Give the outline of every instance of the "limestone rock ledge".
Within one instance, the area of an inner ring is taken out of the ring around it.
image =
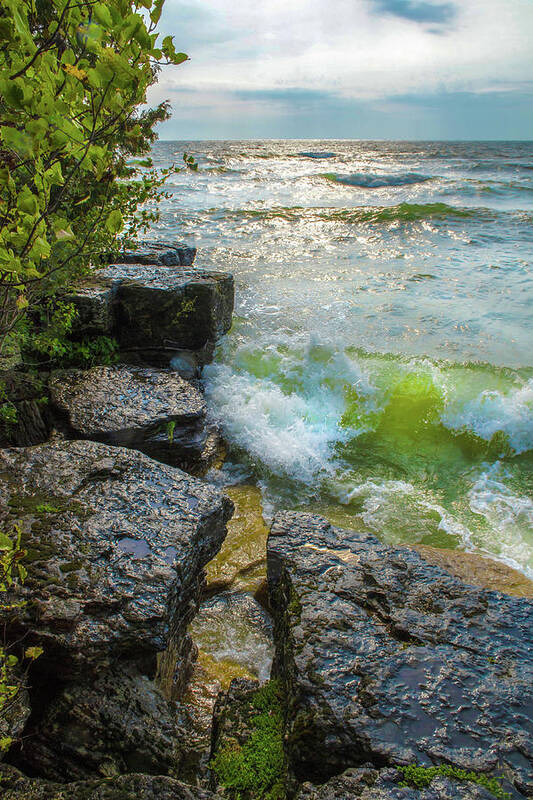
[[[533,796],[533,605],[530,601],[468,586],[438,567],[429,564],[411,549],[391,549],[369,534],[337,529],[318,516],[286,511],[275,516],[268,541],[269,596],[275,619],[276,672],[282,679],[287,699],[286,746],[289,769],[296,782],[324,783],[347,770],[370,765],[376,771],[411,764],[426,766],[448,764],[492,777],[504,775],[503,788],[513,799]],[[426,791],[395,788],[394,793],[321,793],[302,797],[425,798],[486,797],[476,784],[456,783],[456,795],[451,795],[446,780],[437,777]]]
[[[101,334],[116,337],[124,354],[129,353],[133,360],[144,357],[148,363],[158,363],[155,359],[165,353],[188,351],[199,353],[201,360],[206,361],[214,344],[231,326],[234,298],[234,282],[231,274],[181,266],[170,267],[141,263],[111,264],[95,272],[89,280],[67,296],[79,312],[79,322],[75,332],[77,336]]]
[[[53,410],[57,412],[56,423],[69,438],[89,439],[108,444],[135,448],[165,463],[186,468],[207,467],[217,449],[211,445],[215,432],[206,423],[206,404],[198,388],[172,371],[119,365],[95,367],[87,370],[60,370],[53,372],[48,383]]]
[[[35,644],[45,649],[37,664],[41,670],[48,667],[55,678],[63,680],[100,671],[122,657],[153,673],[158,652],[174,647],[177,663],[187,658],[190,644],[185,632],[198,601],[204,566],[217,552],[225,536],[233,505],[222,493],[175,468],[160,464],[137,452],[96,443],[56,441],[30,448],[0,450],[0,514],[6,523],[17,521],[22,528],[28,575],[16,598],[27,601],[10,624],[10,640],[22,635],[26,646]]]

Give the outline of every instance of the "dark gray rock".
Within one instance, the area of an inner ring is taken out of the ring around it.
[[[0,402],[0,406],[7,406],[16,409],[16,418],[13,423],[0,422],[0,447],[13,446],[27,446],[43,442],[47,440],[51,427],[51,423],[46,403],[47,399],[47,392],[45,380],[21,369],[13,369],[0,371],[0,387],[3,387],[6,399]]]
[[[3,800],[215,800],[215,796],[209,792],[196,787],[190,786],[168,777],[137,774],[64,784],[26,777],[12,767],[4,766],[0,768],[0,784]]]
[[[5,525],[17,520],[22,528],[28,574],[25,584],[17,590],[16,599],[28,602],[18,610],[15,620],[9,620],[9,638],[25,637],[25,643],[43,646],[44,653],[35,665],[41,673],[47,669],[58,679],[69,679],[110,666],[118,657],[128,658],[153,674],[157,651],[165,651],[170,662],[165,670],[168,679],[174,676],[180,689],[191,647],[186,628],[194,612],[204,578],[203,567],[215,555],[224,539],[233,504],[218,491],[173,467],[162,465],[135,451],[89,442],[55,442],[30,448],[0,450],[0,516]]]
[[[196,363],[201,366],[212,359],[214,343],[231,328],[234,299],[234,283],[231,274],[213,272],[182,266],[166,266],[137,263],[113,264],[96,271],[91,278],[67,297],[79,313],[73,331],[74,337],[104,335],[116,337],[128,361],[152,364],[169,363],[173,356],[178,356],[184,351],[193,351]]]
[[[427,788],[401,787],[402,775],[392,768],[379,771],[370,766],[351,769],[320,786],[314,786],[308,782],[304,784],[297,796],[297,800],[348,800],[355,797],[361,800],[494,800],[494,794],[474,783],[457,781],[437,776]]]
[[[336,529],[317,516],[288,512],[275,516],[268,542],[269,598],[275,618],[276,670],[284,681],[287,698],[287,750],[290,768],[297,779],[321,783],[348,768],[370,763],[376,768],[414,763],[426,766],[445,763],[491,775],[505,775],[504,787],[516,798],[533,794],[533,603],[469,586],[407,549],[393,550],[368,534]]]
[[[174,704],[166,700],[151,680],[130,667],[106,670],[91,683],[67,683],[51,701],[37,724],[26,731],[21,758],[25,768],[42,777],[63,782],[142,771],[151,774],[169,774],[175,765],[178,733],[176,726]]]
[[[206,407],[204,399],[197,388],[172,371],[123,366],[94,367],[88,370],[62,370],[54,372],[50,377],[49,388],[53,406],[61,413],[58,422],[69,437],[89,439],[109,444],[137,449],[174,466],[189,466],[196,463],[206,469],[216,452],[210,438],[210,430],[206,422]]]
[[[93,277],[65,296],[65,301],[74,305],[77,313],[73,323],[72,333],[75,337],[112,336],[114,325],[114,314],[113,305],[114,291],[112,285],[112,280]]]
[[[197,252],[197,248],[189,246],[185,243],[181,242],[169,243],[171,242],[156,242],[151,241],[140,243],[136,250],[126,251],[120,256],[120,260],[124,263],[133,263],[149,265],[172,266],[191,266],[195,259]]]
[[[116,318],[116,334],[123,350],[198,350],[215,341],[228,331],[231,326],[234,297],[233,277],[226,273],[218,273],[182,267],[169,268],[136,264],[117,264],[108,267],[102,271],[103,276],[111,278],[115,286]]]

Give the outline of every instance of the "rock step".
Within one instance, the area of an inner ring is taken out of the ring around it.
[[[232,504],[221,492],[174,468],[159,463],[136,451],[83,441],[57,441],[29,448],[0,450],[0,520],[8,526],[15,521],[22,528],[28,574],[25,584],[18,589],[16,600],[27,601],[10,624],[9,640],[24,637],[25,644],[44,647],[44,654],[35,664],[36,669],[49,670],[56,680],[65,680],[103,670],[119,658],[127,659],[153,675],[157,653],[167,650],[169,662],[167,674],[181,684],[191,645],[186,630],[200,597],[204,566],[217,553],[226,534],[226,523],[232,512]]]
[[[58,427],[71,438],[89,439],[112,445],[137,449],[165,463],[189,469],[206,469],[216,454],[216,432],[206,423],[206,404],[198,388],[172,371],[122,365],[96,367],[86,370],[73,369],[56,371],[50,376],[49,388],[53,409],[59,412]]]
[[[171,266],[191,266],[195,259],[197,252],[197,248],[190,246],[183,242],[177,242],[149,241],[147,242],[140,242],[136,250],[126,251],[120,256],[120,260],[124,263],[137,263],[150,265]]]
[[[414,550],[390,548],[368,534],[334,528],[321,517],[287,511],[276,516],[269,535],[267,556],[270,600],[275,620],[276,671],[282,680],[287,702],[286,745],[289,768],[297,782],[323,783],[349,769],[370,766],[381,774],[384,769],[412,764],[428,767],[444,763],[489,777],[504,775],[503,788],[513,799],[533,796],[533,602],[466,585],[440,568],[427,563]],[[396,793],[352,795],[372,798],[405,796],[415,798],[486,797],[469,783],[468,794],[450,794],[444,778],[437,777],[426,794],[398,788]],[[329,793],[316,797],[352,796]]]
[[[184,267],[166,267],[133,263],[111,265],[95,272],[89,281],[67,297],[68,301],[74,304],[80,316],[74,332],[75,336],[98,335],[116,336],[123,352],[134,358],[144,358],[147,363],[159,363],[157,354],[166,354],[167,363],[175,353],[186,350],[198,353],[200,363],[210,360],[213,344],[230,329],[234,302],[234,284],[232,275]]]

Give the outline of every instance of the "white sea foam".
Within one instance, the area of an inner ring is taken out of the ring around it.
[[[516,453],[522,453],[533,448],[533,378],[520,387],[506,394],[496,390],[483,391],[476,397],[460,407],[447,408],[442,416],[442,423],[451,430],[470,430],[489,442],[495,433],[501,431],[507,435],[510,445]]]
[[[248,452],[252,459],[264,464],[275,474],[287,474],[296,479],[308,483],[312,482],[319,474],[331,468],[330,463],[332,447],[340,435],[338,425],[343,405],[333,392],[323,389],[309,399],[295,392],[286,393],[275,383],[246,374],[236,374],[226,365],[214,365],[209,368],[206,395],[214,416],[228,439]]]
[[[470,508],[474,513],[483,516],[488,524],[486,531],[478,533],[476,540],[477,547],[490,555],[495,556],[509,565],[524,572],[528,577],[533,577],[533,500],[528,496],[516,493],[509,485],[511,477],[510,472],[500,462],[496,462],[482,472],[473,485],[468,496]]]

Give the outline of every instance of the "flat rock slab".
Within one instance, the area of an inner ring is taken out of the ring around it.
[[[199,596],[204,566],[217,552],[226,534],[226,523],[232,512],[232,503],[217,490],[178,470],[154,461],[139,452],[92,442],[57,441],[29,448],[0,450],[0,514],[6,526],[17,520],[23,532],[28,578],[16,597],[29,602],[20,609],[9,636],[24,635],[26,643],[42,645],[44,653],[37,663],[42,671],[48,665],[56,677],[64,678],[102,668],[121,656],[154,668],[156,653],[169,647],[174,649],[174,663],[188,656],[188,640],[185,632]]]
[[[204,461],[204,453],[210,432],[206,423],[206,405],[200,391],[173,371],[138,367],[118,366],[103,366],[85,370],[61,370],[53,373],[48,383],[53,406],[60,414],[59,422],[69,437],[91,439],[105,443],[137,449],[179,467],[194,461]]]
[[[138,263],[150,265],[171,266],[191,266],[195,259],[197,252],[197,248],[189,246],[185,243],[181,242],[170,243],[166,242],[141,242],[136,250],[128,251],[121,255],[121,260],[124,263]]]
[[[320,517],[288,511],[275,516],[268,542],[269,593],[275,620],[276,669],[284,681],[287,698],[287,749],[290,768],[298,780],[321,783],[349,768],[369,763],[378,768],[416,763],[423,766],[444,763],[490,775],[505,775],[504,787],[515,799],[533,795],[533,605],[530,601],[468,586],[438,567],[428,564],[414,550],[389,548],[368,534],[336,529]]]
[[[64,784],[26,777],[11,767],[6,766],[0,769],[0,784],[3,800],[215,800],[215,796],[210,792],[188,785],[168,777],[139,774],[126,775]]]

